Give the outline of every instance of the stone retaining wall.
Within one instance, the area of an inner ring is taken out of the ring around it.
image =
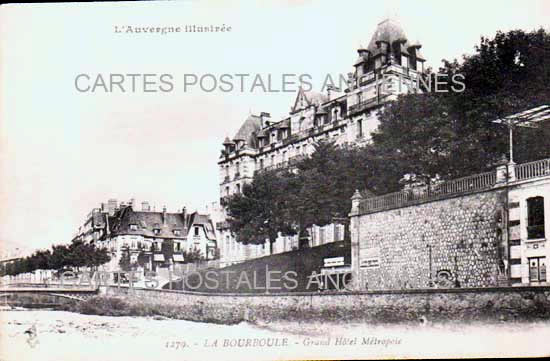
[[[503,235],[499,230],[499,219],[505,198],[505,193],[501,190],[491,190],[416,205],[367,214],[352,214],[352,247],[357,249],[354,259],[355,276],[358,280],[357,289],[380,290],[389,289],[426,288],[430,283],[442,281],[439,276],[443,275],[448,277],[448,288],[452,285],[467,288],[497,286],[501,256],[499,254]]]
[[[304,321],[315,320],[340,322],[345,321],[387,322],[416,321],[426,318],[430,320],[441,320],[518,319],[550,319],[550,287],[514,287],[504,288],[419,290],[372,292],[350,292],[300,293],[269,295],[247,294],[204,294],[178,291],[143,289],[133,289],[134,294],[126,287],[102,287],[102,295],[118,296],[157,307],[171,307],[174,311],[174,317],[188,320],[230,323],[242,320],[265,322],[280,320]]]

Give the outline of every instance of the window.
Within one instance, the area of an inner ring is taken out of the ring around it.
[[[180,252],[181,246],[180,242],[175,242],[174,245],[174,251],[178,252],[179,250]]]
[[[529,259],[529,278],[530,282],[545,282],[547,278],[546,277],[546,257],[534,257]]]
[[[264,168],[264,160],[262,159],[260,159],[260,164],[259,168],[262,169]]]
[[[342,227],[342,225],[338,224],[337,223],[334,227],[334,241],[339,241],[343,240]]]
[[[240,193],[241,189],[240,184],[236,184],[236,192],[237,194]]]
[[[539,196],[527,199],[527,204],[528,220],[527,229],[528,239],[538,239],[545,238],[544,219],[544,198]]]
[[[357,122],[357,136],[358,138],[362,138],[363,136],[363,128],[362,119],[358,119]]]
[[[340,113],[340,109],[337,107],[333,109],[333,118],[334,120],[338,120],[340,118],[339,113]]]
[[[195,226],[194,229],[194,236],[198,237],[200,233],[199,234],[200,230],[198,226]]]
[[[240,163],[238,162],[236,162],[236,175],[237,177],[240,173]]]
[[[138,227],[137,228],[137,224],[130,224],[130,230],[135,231],[137,231]]]

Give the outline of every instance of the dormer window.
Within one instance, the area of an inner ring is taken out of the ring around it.
[[[177,229],[176,229],[174,230],[173,231],[174,235],[177,236],[181,236],[181,230]]]
[[[138,225],[136,224],[130,224],[130,230],[133,231],[137,231],[138,229]]]
[[[333,109],[333,116],[334,120],[338,120],[340,117],[340,109],[337,107]]]
[[[154,228],[153,231],[154,234],[156,235],[160,234],[160,229],[158,228]]]

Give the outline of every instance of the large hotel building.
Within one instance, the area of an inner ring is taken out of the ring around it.
[[[251,181],[255,173],[266,170],[292,166],[293,162],[309,155],[314,151],[314,144],[321,140],[332,140],[339,144],[350,143],[363,144],[369,141],[370,135],[378,126],[376,110],[389,100],[395,99],[398,94],[413,91],[406,84],[415,83],[424,70],[424,59],[420,52],[421,44],[409,40],[399,24],[390,18],[379,23],[367,47],[358,49],[358,57],[353,65],[354,69],[349,78],[347,88],[340,93],[328,88],[327,93],[307,92],[300,88],[288,116],[283,119],[272,120],[267,113],[248,116],[232,139],[226,138],[218,163],[220,180],[220,214],[216,226],[219,235],[218,240],[222,266],[240,262],[269,254],[269,242],[262,245],[244,245],[237,242],[229,227],[223,207],[225,198],[241,191],[243,184]],[[343,239],[343,225],[331,224],[321,227],[313,226],[310,232],[309,246],[313,247]],[[298,248],[298,236],[280,236],[272,247],[275,254]]]

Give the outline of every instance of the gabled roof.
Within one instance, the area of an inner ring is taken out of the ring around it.
[[[206,235],[209,240],[216,240],[213,223],[211,219],[208,215],[202,215],[197,212],[193,212],[189,217],[189,229],[193,226],[203,226],[205,230]]]
[[[321,93],[313,91],[304,91],[302,87],[300,87],[293,106],[291,111],[296,111],[304,108],[311,105],[321,105],[329,100],[328,95]]]

